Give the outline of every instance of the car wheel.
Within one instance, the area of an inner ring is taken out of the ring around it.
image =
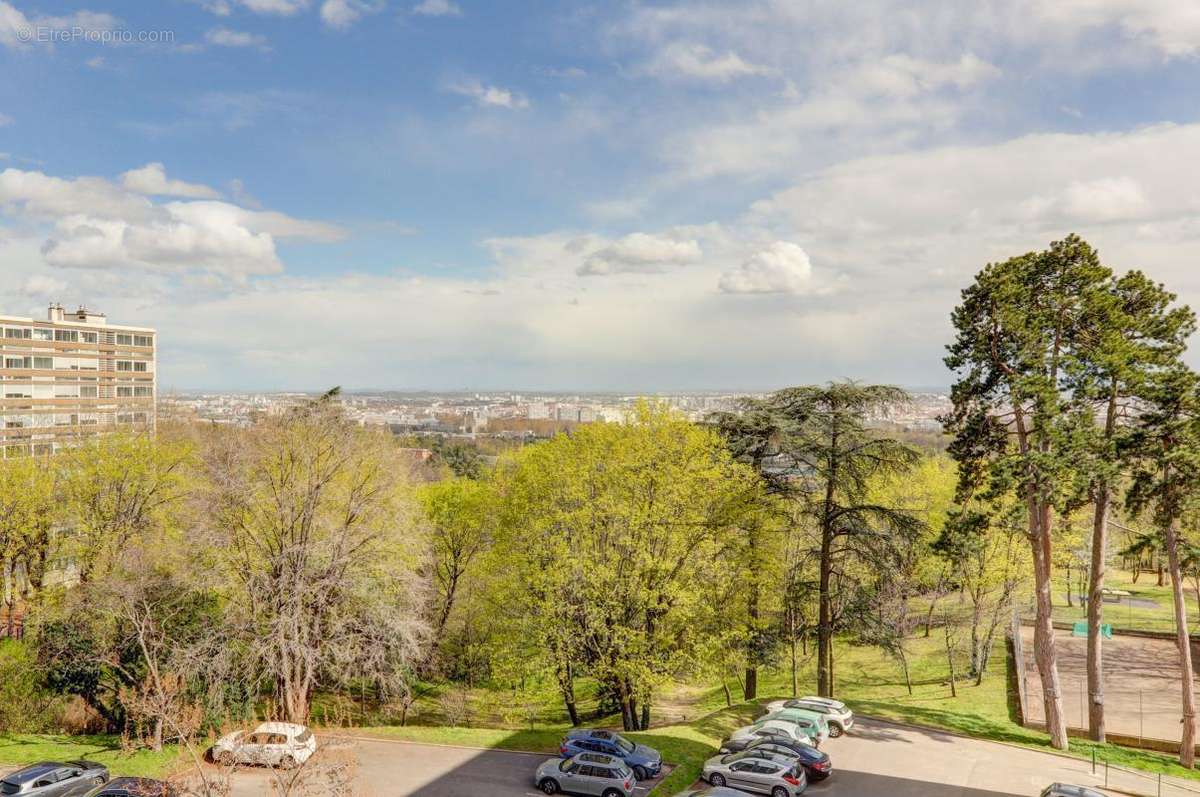
[[[638,782],[648,780],[648,774],[643,766],[633,766],[633,774]]]
[[[233,766],[235,762],[232,752],[228,751],[221,751],[215,756],[216,763],[222,766]]]
[[[92,779],[92,783],[96,786],[102,786],[106,781],[103,776],[97,776]]]
[[[726,779],[719,773],[715,773],[710,776],[709,782],[712,786],[720,788],[726,786]]]
[[[788,790],[781,786],[776,786],[772,791],[772,797],[790,797],[790,794]]]
[[[281,758],[279,766],[283,769],[288,770],[293,769],[296,765],[295,759],[290,755],[286,755]]]
[[[839,724],[833,724],[832,722],[829,726],[829,734],[830,738],[836,738],[842,736],[844,732],[842,728]]]
[[[545,778],[540,782],[539,787],[543,793],[550,795],[557,794],[559,787],[556,781],[550,778]]]
[[[622,797],[622,793],[615,789],[609,789],[603,792],[602,797]]]

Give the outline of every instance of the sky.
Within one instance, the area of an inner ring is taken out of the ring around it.
[[[1200,303],[1200,5],[1172,0],[775,0],[593,3],[528,0],[81,0],[0,0],[0,314],[43,317],[49,301],[101,310],[111,321],[159,329],[159,389],[325,389],[758,390],[844,378],[912,385],[948,384],[942,358],[958,293],[983,266],[1078,232],[1117,270],[1140,268],[1195,306]]]

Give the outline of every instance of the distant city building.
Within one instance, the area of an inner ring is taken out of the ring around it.
[[[109,325],[104,315],[82,308],[69,314],[59,305],[50,305],[47,320],[0,315],[0,451],[4,457],[52,453],[73,440],[122,428],[153,429],[156,421],[156,331],[151,328]]]
[[[550,416],[548,405],[539,401],[528,405],[527,410],[527,417],[530,419],[548,419]]]

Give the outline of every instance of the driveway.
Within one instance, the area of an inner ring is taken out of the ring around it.
[[[966,739],[932,730],[917,729],[862,719],[849,735],[828,741],[822,748],[831,755],[835,772],[827,781],[811,783],[808,793],[816,797],[1031,797],[1055,780],[1099,787],[1104,779],[1091,775],[1089,762],[978,740]],[[352,742],[357,761],[357,796],[362,797],[526,797],[539,794],[530,780],[537,765],[549,756],[357,739]],[[242,771],[235,777],[234,797],[261,797],[272,793],[266,772]],[[1143,793],[1154,794],[1153,783],[1147,780]],[[645,797],[647,788],[641,787],[638,797]]]
[[[541,797],[541,793],[533,786],[532,777],[535,769],[551,755],[426,745],[389,741],[375,741],[358,738],[352,742],[357,759],[356,797],[406,797],[413,794],[422,797]],[[261,770],[240,770],[234,778],[232,797],[261,797],[272,794],[269,774]],[[637,787],[635,797],[645,797],[662,777]]]

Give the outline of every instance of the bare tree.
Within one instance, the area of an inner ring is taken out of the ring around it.
[[[416,574],[424,550],[413,509],[402,480],[403,469],[390,439],[354,426],[343,417],[333,393],[245,431],[216,431],[204,447],[205,484],[199,495],[198,517],[213,539],[228,576],[229,618],[245,644],[251,669],[275,683],[275,696],[284,718],[302,723],[308,719],[313,692],[321,684],[344,684],[354,677],[366,677],[399,694],[408,665],[419,659],[427,632],[420,616],[426,588]]]

